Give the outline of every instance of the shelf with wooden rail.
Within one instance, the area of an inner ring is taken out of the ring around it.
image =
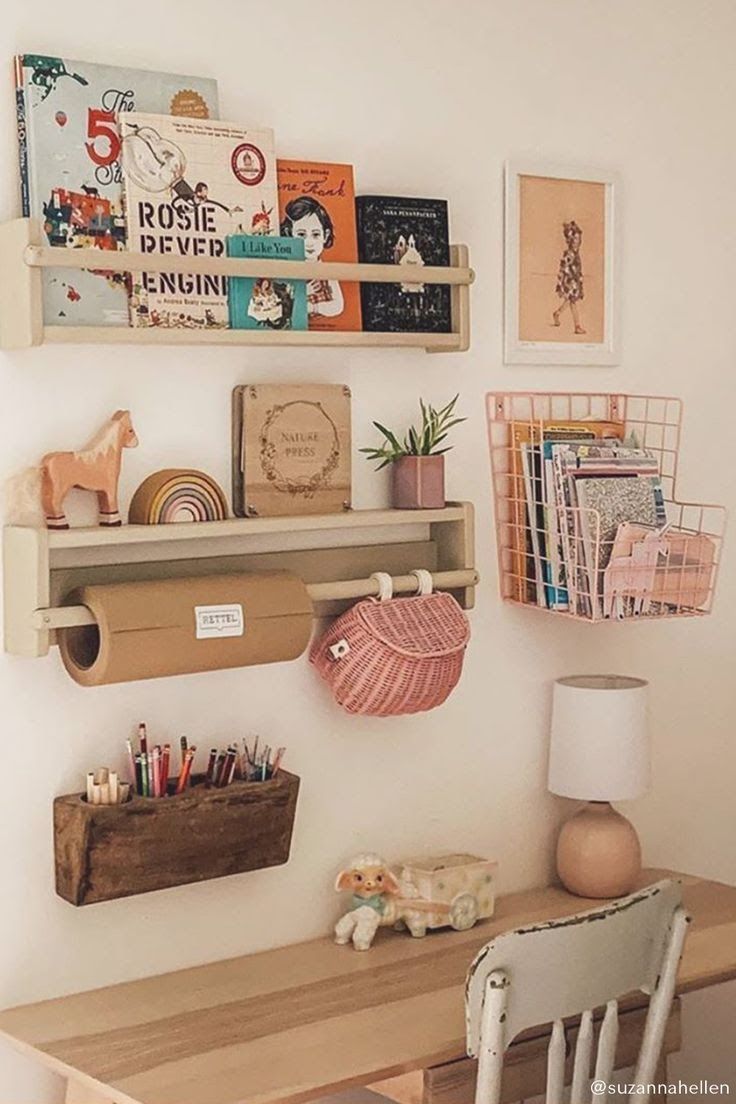
[[[317,616],[333,616],[354,599],[379,593],[371,574],[380,570],[392,575],[395,593],[409,593],[418,587],[412,571],[421,567],[432,572],[435,588],[450,591],[465,609],[472,607],[478,576],[475,566],[473,505],[468,502],[427,510],[362,510],[343,513],[169,524],[79,528],[57,531],[27,526],[6,526],[3,533],[4,651],[17,656],[38,657],[47,654],[60,629],[95,623],[90,611],[84,606],[65,604],[66,596],[81,585],[254,571],[285,570],[297,573],[306,583]]]
[[[37,220],[17,219],[0,225],[0,348],[11,350],[49,344],[100,344],[250,346],[416,347],[431,352],[467,351],[470,343],[470,286],[474,279],[467,246],[460,244],[450,246],[450,265],[417,267],[376,264],[169,256],[124,250],[104,251],[94,248],[64,249],[47,245]],[[164,272],[227,276],[335,280],[356,282],[449,285],[451,290],[452,332],[286,331],[210,329],[185,329],[153,327],[46,325],[43,318],[43,269],[89,269],[116,272]]]

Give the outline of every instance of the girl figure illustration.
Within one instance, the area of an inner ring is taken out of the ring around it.
[[[255,281],[247,312],[250,317],[260,324],[276,323],[281,320],[283,312],[282,304],[277,293],[272,280],[264,277]]]
[[[281,235],[303,239],[305,249],[305,261],[319,261],[324,250],[331,248],[335,240],[333,224],[330,216],[325,207],[311,196],[301,196],[292,200],[286,205],[281,226]],[[335,280],[318,280],[307,281],[307,296],[308,314],[326,317],[334,317],[342,313],[345,305],[341,285]]]
[[[584,297],[583,273],[580,252],[582,237],[582,230],[574,220],[563,224],[563,234],[566,246],[561,257],[557,276],[556,293],[563,302],[553,312],[553,324],[559,328],[561,314],[569,307],[574,322],[574,334],[586,334],[580,320],[578,304]]]

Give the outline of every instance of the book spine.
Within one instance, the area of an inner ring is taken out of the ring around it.
[[[136,293],[136,281],[140,281],[141,295],[143,275],[139,273],[126,272],[125,287],[128,310],[128,326],[135,329],[139,323],[133,300]],[[129,202],[124,181],[120,189],[120,206],[125,227],[125,233],[124,248],[129,249],[131,240],[129,229]]]
[[[16,124],[18,144],[19,174],[22,217],[31,217],[31,203],[29,173],[29,163],[27,129],[28,122],[27,118],[26,99],[23,75],[23,60],[22,56],[15,56],[14,63],[16,114]]]
[[[357,247],[358,253],[358,262],[363,263],[371,263],[372,259],[369,255],[366,240],[366,212],[367,204],[364,197],[356,197],[355,202]],[[359,282],[359,293],[361,308],[362,327],[364,331],[377,330],[381,327],[374,324],[372,318],[372,303],[376,288],[381,286],[365,282]]]

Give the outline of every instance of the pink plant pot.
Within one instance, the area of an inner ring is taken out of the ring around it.
[[[444,455],[431,455],[429,456],[407,456],[394,461],[391,466],[392,492],[393,507],[399,509],[422,509],[445,508],[445,484]]]

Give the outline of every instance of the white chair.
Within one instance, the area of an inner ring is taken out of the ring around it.
[[[593,1035],[593,1009],[605,1006],[596,1055],[594,1079],[609,1084],[614,1066],[618,1027],[618,998],[639,989],[651,995],[633,1084],[640,1087],[653,1081],[675,988],[676,974],[689,919],[681,905],[680,885],[672,881],[662,881],[633,895],[569,917],[532,925],[499,935],[479,952],[469,970],[466,989],[467,1054],[478,1059],[476,1104],[499,1104],[505,1048],[520,1032],[537,1025],[553,1023],[547,1058],[546,1104],[560,1104],[563,1098],[566,1046],[563,1019],[582,1015],[573,1064],[570,1104],[604,1103],[607,1094],[592,1095],[590,1069]],[[631,1101],[646,1101],[646,1095],[631,1094]]]

